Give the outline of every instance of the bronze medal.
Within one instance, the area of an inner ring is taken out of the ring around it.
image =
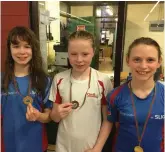
[[[86,95],[90,87],[91,79],[91,69],[90,67],[89,78],[88,83],[88,87],[86,93],[85,93],[83,101],[81,105],[80,105],[78,101],[74,100],[73,102],[72,99],[72,86],[71,77],[72,71],[71,69],[70,76],[70,102],[73,104],[72,109],[77,109],[79,106],[79,110],[85,103],[86,99]]]
[[[134,149],[134,152],[144,152],[142,147],[138,146],[137,145]]]
[[[30,102],[32,105],[33,100],[32,97],[28,96],[24,97],[23,100],[24,104],[28,105]]]
[[[72,109],[77,109],[79,106],[79,102],[75,100],[71,102],[73,104]]]

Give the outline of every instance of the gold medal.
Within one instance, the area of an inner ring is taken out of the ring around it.
[[[138,146],[137,145],[134,149],[134,152],[144,152],[142,147]]]
[[[151,102],[149,108],[147,116],[145,120],[144,125],[142,129],[142,133],[140,135],[139,132],[139,127],[137,117],[135,103],[133,95],[133,93],[131,85],[131,80],[129,84],[130,86],[130,92],[132,104],[133,111],[134,113],[134,117],[136,129],[137,136],[138,140],[138,144],[139,146],[135,146],[134,148],[134,152],[144,152],[143,148],[140,146],[147,126],[148,121],[150,118],[151,113],[153,104],[154,104],[156,96],[156,87],[154,84],[154,94]]]
[[[24,97],[23,100],[24,104],[28,105],[30,102],[32,105],[33,100],[32,97],[28,96]]]
[[[79,102],[75,100],[71,102],[73,104],[72,109],[77,109],[79,106]]]

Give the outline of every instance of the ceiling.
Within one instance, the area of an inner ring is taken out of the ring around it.
[[[118,3],[118,1],[60,1],[63,2],[71,6],[85,6],[100,5],[107,5],[109,4],[113,5],[117,5]]]
[[[84,6],[99,5],[116,5],[120,2],[118,1],[60,1],[63,2],[71,6]],[[128,1],[129,4],[152,4],[153,2],[153,4],[157,1]],[[163,3],[163,2],[164,1],[160,2]]]

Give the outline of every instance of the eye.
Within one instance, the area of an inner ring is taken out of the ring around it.
[[[19,45],[12,45],[12,48],[19,48]]]
[[[136,62],[140,62],[142,60],[139,58],[134,58],[133,61]]]
[[[71,53],[72,56],[78,55],[75,53]]]
[[[83,53],[83,56],[87,56],[89,54],[87,53]]]
[[[148,58],[147,61],[148,62],[154,62],[156,60],[152,58]]]
[[[31,46],[30,45],[26,45],[25,48],[31,48]]]

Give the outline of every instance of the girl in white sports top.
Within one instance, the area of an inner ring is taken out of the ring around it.
[[[109,134],[109,123],[107,119],[106,94],[112,90],[112,85],[108,76],[90,67],[91,62],[94,55],[94,50],[93,46],[94,44],[94,40],[93,35],[86,31],[78,31],[71,34],[69,38],[68,47],[68,52],[70,64],[72,65],[72,68],[63,72],[59,73],[55,76],[52,84],[49,98],[53,103],[53,107],[52,111],[50,115],[55,122],[59,122],[59,125],[56,143],[56,152],[101,152],[107,138]],[[101,117],[101,113],[103,117],[103,122]]]

